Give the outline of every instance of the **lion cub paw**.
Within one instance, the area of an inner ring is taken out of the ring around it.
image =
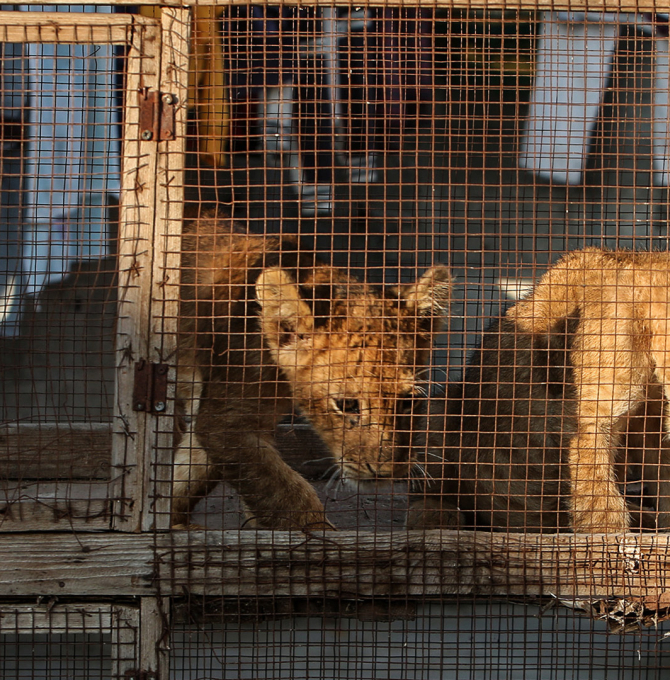
[[[242,527],[248,529],[292,531],[300,531],[306,533],[316,533],[322,531],[337,531],[337,528],[321,513],[306,513],[296,512],[289,515],[274,514],[266,517],[247,513],[247,518]]]
[[[447,499],[440,497],[427,496],[412,499],[409,504],[406,520],[406,528],[412,530],[445,529],[457,529],[465,525],[461,511]]]
[[[587,510],[574,513],[573,525],[575,533],[623,533],[629,530],[630,526],[630,517],[626,509],[618,511],[598,510]]]
[[[171,525],[171,530],[176,531],[201,531],[206,530],[206,526],[194,523],[176,523]]]

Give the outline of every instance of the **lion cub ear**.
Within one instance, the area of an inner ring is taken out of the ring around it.
[[[260,273],[255,286],[256,298],[261,308],[260,317],[262,333],[269,349],[274,352],[289,344],[301,335],[309,333],[314,329],[314,319],[310,308],[306,302],[301,298],[297,284],[288,272],[279,268],[269,268]]]
[[[413,307],[416,311],[418,316],[433,320],[441,320],[445,317],[448,310],[453,280],[450,273],[449,269],[443,266],[436,266],[426,271],[416,283],[403,289],[403,296],[408,307]]]

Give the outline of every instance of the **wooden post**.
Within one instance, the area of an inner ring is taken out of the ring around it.
[[[160,93],[166,105],[172,106],[174,118],[171,138],[158,142],[155,219],[153,243],[153,271],[151,293],[151,322],[149,342],[149,358],[152,362],[170,365],[165,415],[154,415],[147,430],[146,451],[150,464],[144,467],[143,496],[149,502],[144,504],[141,526],[143,531],[169,528],[169,520],[172,477],[173,443],[174,370],[177,345],[176,340],[180,278],[179,273],[184,197],[184,176],[188,93],[189,49],[191,13],[188,8],[165,8],[161,9],[161,24]]]
[[[147,429],[152,427],[152,414],[137,410],[133,400],[136,363],[149,358],[149,325],[152,292],[154,223],[156,199],[157,144],[142,127],[141,105],[148,93],[159,91],[161,33],[159,22],[146,19],[133,33],[127,57],[121,205],[119,229],[119,269],[118,314],[116,348],[116,394],[113,426],[112,467],[113,528],[128,531],[139,531],[143,502],[146,456]]]
[[[169,626],[170,602],[169,598],[142,597],[141,601],[140,620],[140,670],[155,674],[155,680],[169,680],[169,669],[170,631]]]

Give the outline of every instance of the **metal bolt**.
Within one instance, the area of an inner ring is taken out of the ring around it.
[[[170,105],[174,103],[174,97],[172,94],[166,93],[162,95],[162,100],[163,104],[168,105]]]
[[[159,401],[154,403],[154,410],[157,412],[161,412],[165,410],[166,406],[165,402]]]
[[[141,134],[141,139],[144,141],[150,141],[153,137],[153,133],[152,131],[147,129],[148,130],[143,130]]]
[[[135,409],[139,411],[145,410],[144,409],[145,407],[143,403],[139,402],[137,402],[135,406]]]

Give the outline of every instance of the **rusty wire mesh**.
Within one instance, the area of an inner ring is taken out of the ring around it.
[[[669,56],[666,15],[431,7],[195,6],[188,11],[142,7],[124,37],[87,39],[79,26],[56,58],[34,49],[47,27],[2,41],[2,316],[0,406],[2,410],[2,531],[44,531],[55,561],[58,536],[74,555],[43,590],[5,586],[3,597],[62,594],[85,602],[143,596],[143,614],[127,613],[122,643],[108,620],[52,630],[42,621],[27,653],[30,628],[1,627],[0,666],[8,677],[120,677],[203,678],[662,677],[667,670],[667,513],[664,369],[667,277]],[[660,251],[650,259],[568,261],[595,306],[575,302],[547,332],[528,333],[527,317],[506,315],[561,257],[587,247]],[[575,456],[575,441],[599,427],[590,473]],[[69,564],[88,560],[101,576],[77,585]],[[94,660],[59,664],[82,639]],[[122,574],[105,572],[105,553],[120,568]],[[600,413],[587,423],[589,403]]]

